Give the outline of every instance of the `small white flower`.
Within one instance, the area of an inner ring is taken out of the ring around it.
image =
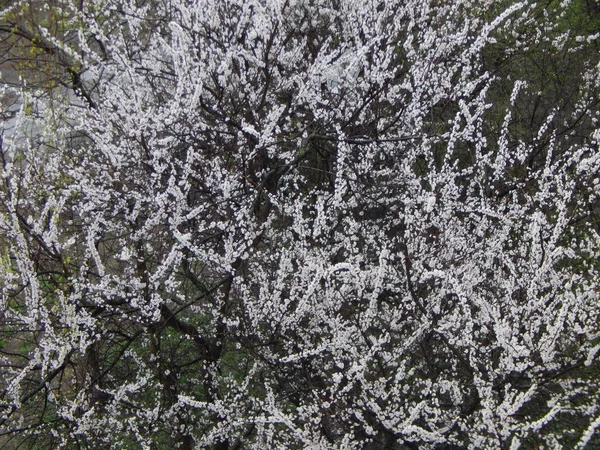
[[[436,203],[436,199],[435,195],[432,195],[427,198],[425,207],[425,211],[428,213],[432,212]]]
[[[132,255],[130,250],[128,247],[124,247],[121,252],[117,257],[119,260],[126,261],[130,260]]]

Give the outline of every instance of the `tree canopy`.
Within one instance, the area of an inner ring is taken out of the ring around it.
[[[595,448],[600,445],[600,324],[598,308],[600,293],[600,128],[600,7],[591,0],[546,1],[480,0],[13,0],[1,2],[0,39],[0,448],[367,449]]]

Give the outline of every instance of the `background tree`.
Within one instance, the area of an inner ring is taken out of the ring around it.
[[[50,3],[45,15],[38,2],[11,2],[0,15],[5,58],[21,78],[1,86],[13,105],[4,121],[0,229],[2,292],[0,395],[0,433],[6,448],[255,448],[485,448],[593,447],[598,444],[598,227],[598,24],[592,5],[582,0],[549,2],[543,7],[527,2],[322,1],[107,1]]]

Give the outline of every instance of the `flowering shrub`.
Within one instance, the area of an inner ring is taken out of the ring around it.
[[[591,5],[582,0],[551,2],[543,8],[527,1],[181,0],[105,0],[82,2],[12,2],[0,14],[3,62],[0,212],[0,339],[0,441],[5,447],[54,448],[304,448],[323,449],[578,448],[598,446],[600,329],[598,311],[600,154],[598,21]]]

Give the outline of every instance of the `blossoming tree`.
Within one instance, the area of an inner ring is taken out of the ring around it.
[[[411,449],[584,447],[598,445],[600,420],[599,227],[600,157],[599,150],[600,22],[592,4],[583,0],[551,1],[541,7],[527,1],[341,0],[112,0],[10,1],[0,15],[3,55],[0,215],[0,443],[7,448],[215,448]]]

